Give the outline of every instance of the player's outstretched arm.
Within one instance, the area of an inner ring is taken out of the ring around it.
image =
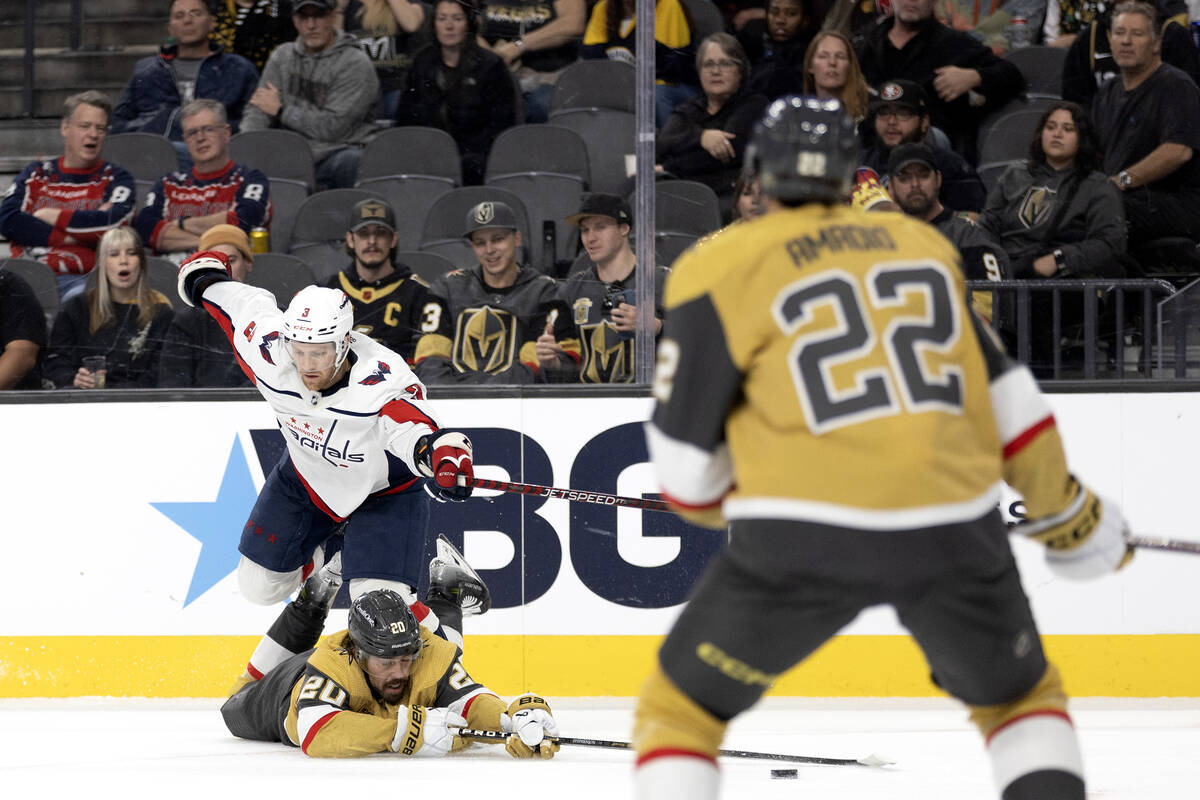
[[[199,251],[182,262],[178,278],[178,291],[180,296],[189,306],[198,307],[205,289],[216,282],[231,280],[230,266],[227,257],[221,252],[208,250],[209,251]]]

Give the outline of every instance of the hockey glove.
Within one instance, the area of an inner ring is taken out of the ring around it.
[[[536,755],[544,759],[551,759],[560,747],[556,739],[559,734],[557,725],[545,700],[535,695],[524,695],[515,699],[509,706],[506,714],[501,716],[502,726],[505,732],[510,734],[506,741],[506,749],[509,754],[517,758],[530,758]]]
[[[178,294],[190,306],[195,307],[199,305],[204,289],[214,282],[230,279],[230,266],[226,255],[217,251],[208,250],[198,252],[183,261],[180,267],[178,279]]]
[[[414,705],[400,707],[397,719],[397,732],[391,744],[391,750],[402,755],[424,757],[439,757],[445,755],[455,748],[456,735],[448,728],[467,726],[467,720],[446,708],[430,708]]]
[[[423,476],[433,480],[425,486],[437,501],[464,502],[474,490],[470,483],[473,478],[472,447],[470,440],[461,432],[444,430],[419,438],[413,459]]]
[[[1103,499],[1080,485],[1074,498],[1066,510],[1053,516],[1020,524],[1016,529],[1046,545],[1046,561],[1053,572],[1069,579],[1082,580],[1102,576],[1118,570],[1132,559],[1134,550],[1127,542],[1128,526],[1118,506],[1111,501]]]

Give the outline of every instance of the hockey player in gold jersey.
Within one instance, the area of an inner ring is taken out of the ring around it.
[[[665,494],[680,514],[697,523],[730,528],[730,546],[713,560],[666,640],[638,701],[635,724],[637,798],[717,797],[716,756],[728,721],[754,704],[779,675],[799,663],[869,606],[890,604],[925,654],[935,683],[967,705],[988,746],[998,795],[1005,800],[1083,800],[1082,762],[1058,671],[1046,659],[997,507],[1003,481],[1023,495],[1031,522],[1026,531],[1046,544],[1050,569],[1077,578],[1109,574],[1129,559],[1125,524],[1118,507],[1085,488],[1068,470],[1055,422],[1028,369],[1009,360],[966,303],[964,280],[956,248],[924,222],[894,212],[868,213],[844,205],[858,160],[852,122],[835,101],[788,97],[772,103],[750,145],[771,211],[695,248],[676,262],[667,286],[668,331],[660,344],[648,443]]]
[[[506,749],[512,756],[551,758],[557,750],[557,726],[544,699],[528,693],[507,704],[468,674],[462,662],[462,650],[420,624],[399,594],[387,589],[371,590],[354,599],[348,617],[349,627],[318,642],[329,608],[340,584],[337,557],[308,579],[295,601],[287,605],[256,649],[246,670],[221,710],[227,728],[237,737],[290,744],[315,757],[348,757],[387,752],[416,757],[442,756],[469,744],[456,736],[455,727],[507,732]]]

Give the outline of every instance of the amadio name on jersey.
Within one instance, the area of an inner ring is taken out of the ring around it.
[[[365,453],[349,453],[351,446],[349,439],[340,445],[331,445],[332,433],[337,423],[330,425],[327,431],[322,424],[306,421],[302,421],[292,417],[284,421],[284,427],[293,437],[301,447],[311,449],[332,465],[347,468],[347,464],[338,461],[360,463],[365,462]]]

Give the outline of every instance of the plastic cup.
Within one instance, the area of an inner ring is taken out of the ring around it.
[[[95,379],[95,388],[102,389],[106,387],[106,356],[98,355],[83,357],[83,367],[91,373]]]

